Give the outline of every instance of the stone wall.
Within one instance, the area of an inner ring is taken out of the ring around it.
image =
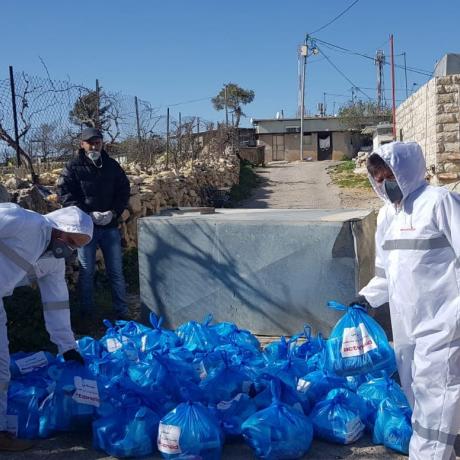
[[[239,179],[239,159],[228,152],[219,158],[211,157],[201,160],[190,161],[187,165],[179,170],[170,170],[157,172],[152,168],[144,168],[138,164],[130,164],[123,166],[131,183],[131,194],[128,206],[120,218],[120,226],[124,246],[128,248],[137,246],[137,218],[152,215],[163,209],[174,207],[201,206],[208,205],[202,192],[204,188],[209,187],[217,188],[230,187],[238,183]],[[5,201],[10,200],[19,204],[25,208],[34,210],[41,213],[47,213],[60,207],[55,190],[57,180],[61,171],[60,168],[40,175],[40,182],[51,194],[45,195],[39,187],[34,186],[27,180],[19,178],[12,174],[6,174],[0,177],[3,187],[0,187],[0,197]],[[76,265],[68,265],[67,270],[71,285],[76,279]],[[97,257],[99,268],[103,268],[102,255],[98,250]]]
[[[445,183],[460,180],[460,75],[451,75],[443,77],[437,77],[432,79],[398,107],[396,115],[397,129],[397,138],[406,141],[415,141],[419,143],[424,151],[428,169],[432,176],[433,183]]]

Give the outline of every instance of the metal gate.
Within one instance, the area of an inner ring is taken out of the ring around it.
[[[284,160],[285,158],[285,145],[284,136],[283,134],[281,135],[273,135],[272,142],[272,159],[273,161]]]

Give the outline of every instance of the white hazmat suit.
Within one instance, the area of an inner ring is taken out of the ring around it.
[[[57,346],[60,354],[77,347],[71,328],[68,291],[65,279],[65,261],[54,257],[47,249],[51,239],[52,228],[67,232],[85,234],[92,237],[93,225],[91,218],[76,207],[69,207],[57,210],[44,216],[11,203],[0,204],[0,431],[6,431],[6,417],[7,393],[10,376],[9,368],[10,364],[6,323],[7,320],[2,298],[11,294],[16,286],[24,284],[24,279],[35,280],[39,284],[42,300],[46,327],[51,339]]]
[[[375,277],[360,292],[374,308],[389,301],[396,358],[402,386],[413,408],[412,426],[413,430],[409,451],[410,459],[434,459],[439,460],[455,458],[453,445],[460,428],[460,326],[460,196],[440,187],[428,186],[425,180],[426,168],[422,150],[417,143],[394,142],[382,146],[376,152],[392,170],[403,194],[400,207],[390,202],[382,186],[370,178],[375,191],[386,203],[378,214],[376,237],[376,258]]]

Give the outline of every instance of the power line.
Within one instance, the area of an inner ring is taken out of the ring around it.
[[[338,49],[344,52],[362,57],[366,59],[374,61],[375,58],[360,52],[351,50],[343,47],[339,45],[333,44],[320,39],[314,38],[312,36],[312,40],[326,46],[326,47],[330,47]],[[425,70],[413,67],[407,67],[407,71],[431,77],[433,73]],[[400,65],[396,65],[394,66],[402,69],[405,69],[405,67]],[[385,62],[385,65],[390,65],[390,63]]]
[[[358,86],[354,84],[354,82],[345,75],[329,58],[322,50],[317,47],[318,49],[321,53],[331,65],[332,66],[334,67],[336,71],[342,75],[350,84],[365,96],[370,100],[372,100],[372,98],[358,87]]]
[[[360,1],[358,0],[356,0],[344,10],[331,20],[327,23],[319,28],[312,32],[310,33],[312,34],[316,33],[324,29],[330,25],[342,16],[348,11],[357,3]]]

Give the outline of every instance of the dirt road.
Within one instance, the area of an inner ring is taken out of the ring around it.
[[[255,189],[252,197],[242,203],[239,207],[248,208],[307,208],[324,209],[351,208],[380,208],[381,200],[377,198],[371,189],[342,189],[333,184],[327,170],[340,162],[333,161],[323,161],[321,162],[302,162],[286,163],[282,162],[272,163],[263,168],[257,168],[257,173],[261,181],[260,185]]]

